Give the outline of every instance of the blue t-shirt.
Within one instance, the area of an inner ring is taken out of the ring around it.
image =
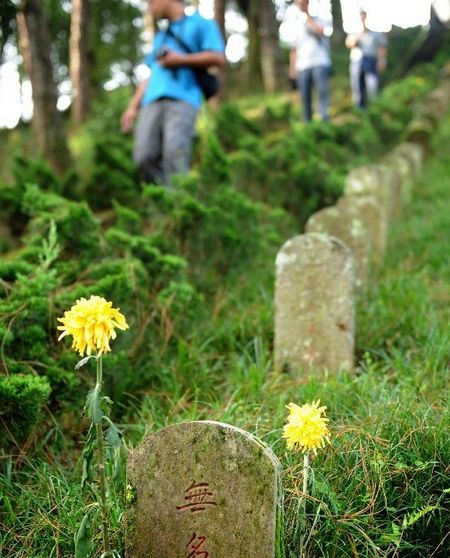
[[[164,68],[159,62],[156,56],[162,47],[184,54],[188,54],[186,50],[179,44],[175,38],[168,34],[163,30],[159,30],[155,37],[152,50],[145,61],[151,70],[151,75],[142,100],[142,105],[144,106],[162,97],[168,97],[187,102],[196,107],[200,107],[202,100],[202,93],[196,79],[193,69],[188,67]],[[178,37],[194,52],[207,51],[213,51],[224,52],[224,43],[217,23],[213,20],[205,19],[196,12],[190,16],[185,16],[180,19],[170,23],[171,30]]]

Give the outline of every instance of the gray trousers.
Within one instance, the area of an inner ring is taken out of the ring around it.
[[[194,106],[186,102],[169,99],[160,99],[141,108],[135,128],[133,158],[140,171],[141,179],[149,182],[168,185],[172,174],[188,172],[191,162],[191,154],[197,110]]]

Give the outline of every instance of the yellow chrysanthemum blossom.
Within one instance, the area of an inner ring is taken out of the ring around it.
[[[63,317],[57,319],[63,324],[56,329],[63,331],[57,340],[59,340],[68,335],[73,336],[72,348],[82,356],[85,354],[90,355],[95,351],[99,355],[111,351],[109,341],[116,338],[115,327],[125,331],[129,327],[124,317],[119,311],[119,309],[112,308],[112,302],[107,302],[104,298],[92,295],[89,299],[81,298],[72,306],[70,310],[65,312]]]
[[[316,455],[317,449],[324,446],[326,442],[329,442],[330,433],[327,426],[328,419],[324,416],[326,408],[325,406],[319,407],[320,400],[301,406],[291,403],[287,407],[289,411],[288,421],[283,430],[283,436],[287,441],[287,448],[296,450],[299,449],[304,452],[313,451]]]

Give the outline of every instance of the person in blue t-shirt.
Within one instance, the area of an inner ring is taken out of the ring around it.
[[[149,0],[150,10],[155,21],[168,20],[168,26],[159,30],[156,35],[151,53],[145,59],[151,71],[150,78],[144,81],[138,86],[132,99],[121,119],[121,128],[123,132],[131,131],[137,118],[134,134],[135,143],[133,153],[133,157],[139,169],[142,180],[162,184],[169,184],[171,174],[186,172],[190,168],[191,149],[196,117],[202,102],[202,92],[196,78],[194,69],[199,68],[221,67],[225,64],[224,44],[218,25],[212,20],[205,19],[196,12],[189,16],[185,15],[183,0]]]

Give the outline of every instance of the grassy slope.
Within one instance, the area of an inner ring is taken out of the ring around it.
[[[450,142],[450,123],[448,119],[436,140],[436,154],[426,166],[415,187],[415,199],[392,232],[389,253],[380,276],[359,308],[358,346],[361,357],[359,375],[298,382],[271,376],[273,253],[238,279],[230,277],[222,292],[217,294],[210,324],[179,345],[178,356],[162,376],[167,379],[144,398],[144,404],[129,414],[128,439],[137,442],[144,433],[181,420],[209,418],[221,420],[249,429],[271,445],[285,467],[286,541],[289,548],[294,546],[292,527],[296,521],[296,496],[301,490],[301,456],[288,455],[280,438],[285,416],[285,404],[292,400],[299,403],[318,398],[327,406],[333,433],[332,444],[314,460],[315,481],[308,511],[316,530],[308,545],[312,556],[401,556],[416,557],[446,556],[450,548],[450,489],[450,456],[448,396],[448,358],[450,343],[448,328],[450,263],[448,254],[450,157],[445,147]],[[79,471],[71,472],[70,452],[66,452],[68,461],[63,467],[36,461],[24,472],[15,472],[3,479],[6,536],[0,546],[1,556],[38,558],[71,555],[72,534],[82,516],[77,483]],[[67,445],[55,428],[42,447],[48,461],[55,459],[55,452]]]
[[[448,319],[450,264],[448,253],[448,237],[450,209],[449,182],[450,159],[445,149],[450,137],[450,124],[448,120],[436,140],[436,155],[426,166],[415,187],[415,200],[392,231],[389,252],[378,279],[359,306],[357,343],[361,357],[359,375],[296,383],[286,378],[277,378],[269,376],[272,314],[272,261],[242,279],[240,292],[235,289],[218,297],[218,311],[212,318],[217,325],[216,336],[232,339],[248,339],[253,326],[254,339],[246,344],[226,347],[226,354],[211,355],[210,362],[195,359],[195,341],[187,352],[194,360],[191,379],[179,378],[167,394],[149,393],[136,421],[151,430],[179,420],[212,418],[236,424],[256,433],[271,445],[286,467],[285,474],[288,546],[293,542],[288,529],[295,520],[295,496],[301,488],[301,458],[287,455],[280,437],[285,415],[285,404],[290,401],[303,402],[318,398],[328,406],[334,433],[333,445],[317,457],[315,492],[310,508],[312,520],[319,501],[323,502],[310,550],[316,556],[395,556],[397,551],[404,556],[445,556],[450,547],[449,521],[450,456],[448,398],[448,357],[450,346]],[[222,383],[217,391],[217,373],[222,372]],[[186,371],[185,361],[174,367]],[[424,515],[418,518],[414,514],[422,511]]]

